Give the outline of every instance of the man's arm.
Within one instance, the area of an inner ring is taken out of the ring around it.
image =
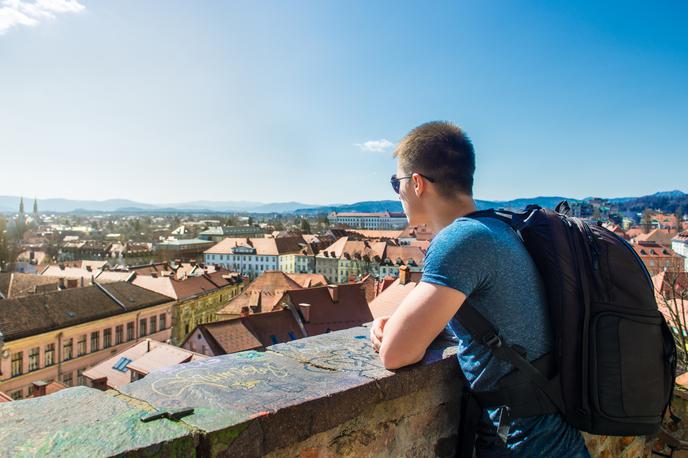
[[[416,363],[422,359],[428,347],[455,314],[466,299],[466,295],[455,289],[421,281],[402,302],[398,308],[384,325],[383,336],[379,352],[384,367],[388,369],[394,369]]]

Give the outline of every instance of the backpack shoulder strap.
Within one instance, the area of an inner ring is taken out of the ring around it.
[[[564,405],[558,378],[549,379],[515,349],[504,342],[492,323],[488,320],[470,304],[464,303],[460,308],[456,316],[460,324],[480,342],[488,347],[494,356],[509,363],[523,374],[544,393],[552,404],[563,413]]]
[[[502,209],[494,210],[496,209],[489,209],[472,212],[463,216],[467,218],[476,218],[487,217],[497,219],[509,225],[514,231],[518,232],[526,226],[529,218],[535,210],[539,210],[541,207],[535,205],[531,205],[526,208],[526,211],[522,213],[518,213]]]

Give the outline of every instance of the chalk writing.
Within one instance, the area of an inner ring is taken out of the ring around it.
[[[283,378],[289,375],[287,370],[268,362],[258,366],[248,364],[238,367],[231,367],[215,372],[204,371],[199,367],[179,371],[168,377],[163,377],[154,381],[151,385],[151,390],[162,397],[177,398],[192,387],[211,387],[229,391],[253,389],[257,385],[266,381],[270,377]],[[268,376],[263,378],[260,376]]]

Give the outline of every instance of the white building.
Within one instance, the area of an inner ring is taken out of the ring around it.
[[[685,262],[684,270],[688,271],[688,231],[684,231],[672,238],[671,243],[672,243],[671,247],[675,253],[684,257],[684,264]]]
[[[354,228],[369,229],[402,229],[406,227],[408,223],[405,213],[384,211],[386,212],[374,213],[353,212],[343,213],[331,212],[328,216],[329,223],[333,225],[340,224]]]
[[[239,272],[244,275],[248,275],[252,279],[264,272],[279,270],[292,273],[314,273],[315,261],[308,245],[301,237],[285,237],[283,238],[227,238],[204,252],[204,259],[206,264],[216,264],[222,266],[226,269]]]

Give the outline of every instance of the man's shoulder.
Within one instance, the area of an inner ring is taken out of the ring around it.
[[[491,228],[482,221],[470,218],[461,217],[456,219],[437,234],[433,240],[433,244],[457,243],[470,242],[479,242],[490,243],[494,241],[494,236]]]

